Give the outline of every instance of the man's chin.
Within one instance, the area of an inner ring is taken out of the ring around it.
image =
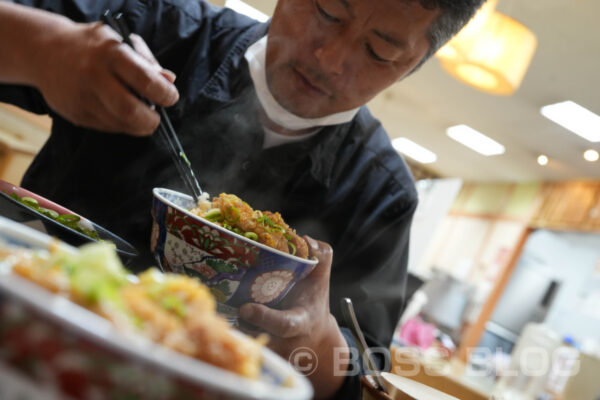
[[[278,103],[289,112],[301,118],[309,119],[320,118],[332,114],[327,112],[327,108],[322,104],[311,99],[302,99],[301,96],[294,96],[292,101],[274,96]]]
[[[285,85],[277,85],[269,84],[269,89],[272,95],[279,105],[286,109],[289,112],[299,117],[308,119],[319,118],[328,115],[327,110],[328,109],[327,105],[311,96],[306,96],[292,88]]]

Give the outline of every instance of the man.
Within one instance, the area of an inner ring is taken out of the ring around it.
[[[354,365],[341,361],[355,345],[340,317],[339,300],[351,296],[370,346],[388,346],[402,306],[410,223],[417,201],[412,177],[382,128],[363,105],[382,90],[415,70],[467,21],[483,0],[280,0],[270,23],[265,25],[196,0],[18,1],[71,18],[0,2],[0,93],[0,99],[40,113],[48,113],[55,119],[50,138],[26,174],[22,185],[81,213],[130,241],[142,252],[142,265],[152,262],[149,251],[151,188],[161,186],[183,189],[167,152],[152,134],[159,122],[158,114],[134,94],[163,106],[171,106],[169,113],[203,188],[214,194],[225,192],[236,194],[256,208],[280,211],[291,227],[322,242],[307,238],[311,251],[320,261],[314,272],[301,283],[277,311],[254,303],[241,307],[240,317],[272,335],[271,346],[285,358],[302,346],[314,350],[319,363],[311,378],[318,398],[358,398],[357,376],[344,377],[344,371],[354,372]],[[105,8],[124,12],[135,37],[137,53],[120,42],[120,38],[106,26],[96,23]]]

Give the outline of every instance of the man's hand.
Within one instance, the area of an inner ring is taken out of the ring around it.
[[[43,11],[17,5],[0,3],[0,60],[0,82],[27,84],[38,88],[50,107],[59,114],[76,125],[108,132],[123,132],[135,135],[149,135],[156,129],[160,121],[158,113],[138,98],[136,94],[158,105],[170,106],[176,103],[179,95],[173,83],[174,74],[161,68],[141,38],[135,35],[131,38],[136,47],[136,52],[121,41],[119,35],[110,28],[100,23],[78,24],[66,18]]]
[[[337,348],[337,358],[342,360],[348,357],[347,344],[329,308],[329,282],[333,252],[328,244],[314,240],[305,236],[311,255],[316,257],[319,261],[314,270],[304,279],[298,282],[281,304],[281,310],[273,309],[260,304],[249,303],[240,307],[240,317],[271,335],[269,347],[287,360],[297,348],[307,348],[316,354],[318,364],[316,370],[308,376],[315,388],[316,398],[328,398],[334,395],[343,382],[347,365],[335,365],[339,362],[334,357],[334,348]]]
[[[140,36],[131,35],[137,51],[122,43],[120,36],[109,27],[100,23],[94,24],[73,24],[54,36],[48,45],[47,58],[48,62],[38,81],[38,86],[50,107],[75,124],[99,130],[111,132],[124,132],[136,135],[149,135],[156,129],[160,121],[158,113],[133,94],[135,93],[157,105],[168,106],[173,105],[178,99],[178,93],[173,83],[174,75],[164,71],[156,61]]]

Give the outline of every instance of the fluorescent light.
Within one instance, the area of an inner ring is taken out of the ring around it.
[[[539,157],[538,155],[537,161],[539,165],[544,166],[548,164],[548,157],[545,155],[540,155]]]
[[[558,103],[541,107],[541,114],[547,118],[591,142],[600,142],[600,116],[597,115],[572,101],[565,101]]]
[[[399,152],[423,164],[434,163],[437,159],[437,155],[429,150],[406,138],[397,138],[392,140],[392,144],[395,149]]]
[[[597,150],[589,149],[584,152],[584,158],[586,161],[593,162],[597,161],[600,157],[600,155]]]
[[[267,21],[269,17],[265,14],[255,8],[244,2],[240,0],[225,0],[225,6],[256,20],[263,22]]]
[[[466,125],[457,125],[447,129],[447,135],[467,147],[483,155],[488,156],[503,154],[505,150],[504,146],[495,141],[470,127]]]

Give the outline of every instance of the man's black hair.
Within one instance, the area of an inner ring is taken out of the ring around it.
[[[422,7],[429,9],[441,9],[440,15],[434,20],[429,28],[429,34],[430,48],[428,52],[414,70],[417,69],[451,38],[465,25],[466,25],[475,13],[486,0],[418,0]]]

